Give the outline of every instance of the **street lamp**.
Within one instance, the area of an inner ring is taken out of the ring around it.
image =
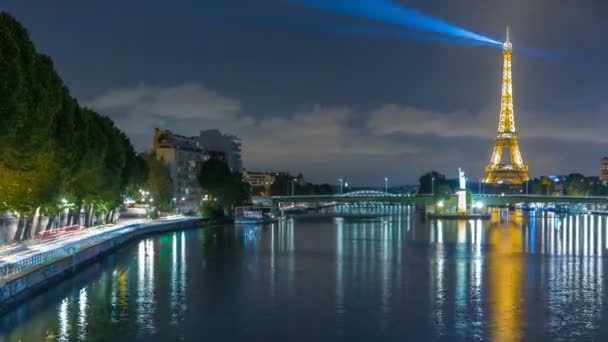
[[[343,192],[343,184],[344,182],[342,178],[339,178],[338,180],[340,184],[340,189],[339,193],[342,194]]]
[[[385,193],[388,193],[388,177],[386,177],[384,178],[385,184]]]
[[[479,194],[483,194],[482,182],[483,178],[479,178],[478,183],[479,190],[478,191]]]
[[[294,178],[292,178],[291,181],[291,195],[294,196],[294,184],[296,179]]]
[[[473,204],[473,208],[478,212],[482,211],[481,210],[484,206],[484,205],[481,201],[477,201]]]
[[[432,177],[432,194],[434,197],[435,193],[434,186],[435,181],[435,177]]]

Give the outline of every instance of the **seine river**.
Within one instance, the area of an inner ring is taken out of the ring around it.
[[[231,341],[235,340],[284,341],[354,340],[461,341],[479,340],[508,341],[527,340],[608,341],[608,285],[604,276],[608,244],[607,217],[588,215],[563,215],[502,210],[494,212],[490,221],[428,221],[410,207],[389,207],[389,215],[375,218],[298,218],[263,227],[218,227],[168,233],[136,241],[20,306],[0,319],[0,341]]]

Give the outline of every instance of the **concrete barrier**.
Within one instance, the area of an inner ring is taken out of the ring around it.
[[[68,255],[62,256],[21,273],[15,274],[0,280],[0,316],[22,301],[40,292],[47,286],[62,279],[85,265],[114,250],[118,247],[136,238],[146,235],[176,230],[202,227],[205,221],[199,218],[165,222],[159,221],[151,222],[138,229],[104,239],[92,245],[69,251]]]

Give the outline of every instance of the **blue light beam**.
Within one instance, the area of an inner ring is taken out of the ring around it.
[[[317,22],[311,21],[307,18],[297,17],[280,17],[250,16],[248,18],[251,22],[256,23],[261,25],[274,26],[284,29],[286,28],[303,32],[311,32],[340,34],[373,38],[402,39],[409,39],[427,41],[435,41],[476,46],[485,46],[496,47],[496,44],[483,41],[478,41],[467,39],[406,31],[346,24],[337,24]]]
[[[389,0],[288,0],[288,3],[321,9],[347,15],[362,17],[397,25],[411,29],[424,30],[440,34],[467,39],[473,40],[495,45],[502,45],[502,43],[488,37],[448,23],[441,20],[424,14],[397,4]]]
[[[434,41],[468,45],[475,46],[484,46],[497,47],[496,44],[487,42],[441,35],[430,33],[407,31],[397,27],[393,28],[389,28],[328,22],[323,21],[316,18],[296,16],[281,16],[259,15],[248,12],[230,10],[219,8],[207,8],[203,12],[188,12],[192,14],[200,15],[213,20],[218,20],[225,22],[228,20],[232,20],[270,27],[274,27],[285,30],[307,33],[330,33],[342,35],[356,36],[372,38],[379,38],[409,40]]]

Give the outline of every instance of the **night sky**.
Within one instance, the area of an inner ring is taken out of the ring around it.
[[[454,177],[461,165],[472,179],[480,178],[490,156],[498,120],[502,55],[499,48],[331,31],[334,24],[394,30],[406,30],[393,25],[291,5],[282,0],[98,1],[1,0],[0,9],[8,11],[27,27],[38,50],[51,56],[61,76],[81,103],[111,117],[141,152],[150,148],[153,127],[167,128],[186,135],[196,135],[200,129],[216,128],[242,137],[244,164],[248,170],[301,172],[311,181],[336,183],[337,178],[346,178],[354,185],[382,186],[385,175],[394,184],[416,183],[420,174],[433,169]],[[608,67],[607,63],[608,1],[502,0],[403,0],[395,2],[501,41],[509,24],[514,47],[543,49],[543,58],[516,52],[513,62],[515,114],[524,162],[529,164],[531,176],[575,172],[597,176],[600,158],[608,154]]]

